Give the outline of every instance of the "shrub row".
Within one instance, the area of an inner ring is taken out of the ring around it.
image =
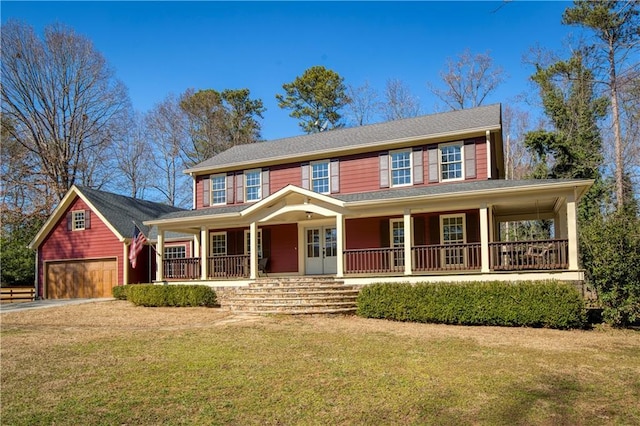
[[[427,284],[423,283],[414,285],[391,283],[373,284],[364,288],[359,292],[357,314],[363,317],[387,319],[401,321],[471,325],[520,326],[566,329],[583,327],[586,323],[586,315],[584,302],[581,296],[573,286],[553,281],[545,282],[482,282]]]
[[[127,296],[126,292],[129,285],[125,285],[121,286],[120,285],[118,286],[114,286],[112,289],[112,296],[118,300],[127,300]]]
[[[113,294],[115,298],[123,300],[126,299],[138,306],[157,307],[184,307],[205,306],[210,307],[216,305],[216,295],[214,290],[210,287],[203,285],[134,285],[120,286],[120,290],[115,290],[119,287],[114,287]]]

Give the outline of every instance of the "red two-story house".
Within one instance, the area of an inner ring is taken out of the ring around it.
[[[193,210],[174,212],[143,222],[157,230],[157,253],[163,253],[167,234],[176,232],[193,235],[193,257],[158,259],[156,280],[177,283],[199,281],[214,285],[245,285],[265,273],[272,276],[332,275],[351,285],[383,280],[389,282],[550,279],[581,281],[584,277],[578,262],[576,211],[578,201],[593,182],[588,180],[505,180],[501,112],[500,104],[232,147],[186,171],[193,179]],[[552,240],[508,242],[499,230],[501,222],[540,219],[553,220]]]

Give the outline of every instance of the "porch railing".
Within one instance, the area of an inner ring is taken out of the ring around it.
[[[412,247],[413,266],[413,270],[417,272],[477,270],[481,269],[481,247],[480,243],[470,243],[468,244],[426,245]]]
[[[228,255],[224,256],[216,256],[208,258],[208,274],[210,278],[227,278],[225,277],[234,278],[245,278],[250,276],[250,264],[249,255]]]
[[[535,270],[568,269],[568,239],[554,239],[552,240],[524,241],[516,242],[495,242],[489,244],[490,254],[490,268],[493,270]]]
[[[368,249],[352,249],[344,251],[344,267],[345,273],[379,273],[404,272],[404,248],[370,248]]]
[[[171,259],[163,259],[163,268],[164,278],[171,279],[199,279],[201,275],[200,262],[200,258],[175,258]]]

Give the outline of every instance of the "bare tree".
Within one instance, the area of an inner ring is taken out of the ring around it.
[[[527,131],[531,130],[529,112],[521,110],[505,104],[503,111],[503,133],[505,152],[505,170],[506,178],[516,180],[525,178],[532,170],[532,160],[528,152],[524,143],[524,136]]]
[[[501,67],[495,67],[489,53],[473,54],[467,49],[454,59],[448,58],[446,68],[440,72],[445,88],[438,88],[430,83],[426,84],[432,93],[442,101],[452,110],[458,110],[482,105],[486,98],[503,82],[506,77]]]
[[[362,85],[357,87],[352,85],[347,86],[347,95],[351,101],[346,106],[346,115],[351,123],[356,126],[360,126],[374,122],[374,118],[381,109],[381,104],[379,100],[377,91],[367,81]]]
[[[162,201],[174,206],[185,204],[192,194],[188,186],[188,180],[182,171],[185,167],[183,155],[185,145],[188,138],[185,117],[179,106],[179,99],[170,93],[162,102],[155,105],[151,111],[147,114],[145,122],[146,132],[153,151],[152,161],[156,174],[150,186],[161,194]]]
[[[413,95],[406,83],[399,79],[388,79],[386,85],[384,95],[384,101],[381,106],[383,118],[388,121],[419,116],[420,114],[420,106],[418,98]]]
[[[116,179],[121,190],[127,188],[130,196],[134,198],[143,198],[145,191],[152,183],[152,153],[148,138],[143,115],[139,113],[135,113],[129,117],[127,124],[127,133],[114,144],[112,157],[115,159],[118,172],[118,176]]]
[[[116,79],[113,71],[88,39],[61,25],[48,26],[45,30],[43,39],[38,38],[32,27],[15,21],[10,21],[1,26],[2,46],[1,56],[2,83],[1,90],[3,115],[12,125],[3,130],[37,159],[37,173],[47,180],[41,184],[50,186],[57,199],[61,199],[69,188],[81,179],[85,182],[92,182],[93,162],[112,141],[112,128],[129,105],[127,93],[123,84]]]

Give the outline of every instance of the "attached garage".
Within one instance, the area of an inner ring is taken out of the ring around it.
[[[46,262],[46,299],[83,298],[90,298],[111,297],[113,288],[117,283],[117,259],[82,260],[76,261]]]

